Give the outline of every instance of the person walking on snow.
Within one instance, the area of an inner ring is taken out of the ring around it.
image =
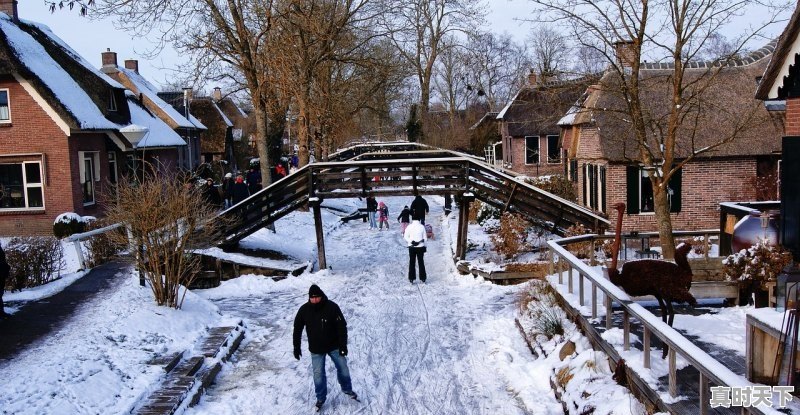
[[[372,196],[368,196],[366,199],[366,208],[369,220],[370,229],[377,229],[376,218],[375,218],[378,205],[376,199]]]
[[[326,400],[327,392],[327,382],[325,370],[325,355],[329,356],[335,365],[337,372],[337,378],[343,393],[353,399],[358,399],[357,394],[353,391],[346,357],[348,353],[347,344],[347,323],[338,305],[326,297],[321,288],[316,285],[312,285],[309,290],[309,301],[301,306],[295,318],[293,335],[294,357],[299,361],[301,354],[301,335],[305,327],[308,340],[308,348],[311,354],[315,392],[317,401],[315,405],[318,411]]]
[[[411,213],[409,208],[406,204],[397,219],[397,221],[401,223],[401,234],[405,235],[405,231],[407,227],[410,222],[410,219]]]
[[[379,230],[383,230],[384,223],[388,231],[389,227],[388,217],[389,213],[388,208],[384,202],[380,202],[378,210],[379,216],[378,220],[379,224]]]
[[[425,199],[421,196],[417,194],[412,202],[410,206],[410,210],[412,215],[412,220],[419,220],[423,226],[425,223],[425,217],[429,211],[429,207]]]
[[[409,264],[408,277],[410,282],[413,284],[416,278],[415,261],[419,263],[419,278],[423,283],[426,282],[427,277],[424,262],[424,254],[426,251],[425,243],[427,236],[424,225],[421,224],[419,220],[414,219],[404,232],[404,239],[408,242],[409,256]]]

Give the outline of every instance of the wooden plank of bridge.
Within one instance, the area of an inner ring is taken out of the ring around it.
[[[313,198],[309,198],[309,203],[312,207],[314,219],[317,243],[319,268],[321,270],[327,268],[325,252],[323,228],[322,229],[321,208],[320,210],[321,200],[315,197]]]

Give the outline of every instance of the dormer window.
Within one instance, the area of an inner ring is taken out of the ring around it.
[[[0,123],[11,123],[10,115],[9,89],[0,89]]]
[[[108,110],[111,111],[117,111],[117,107],[114,90],[112,89],[110,92],[108,104]]]

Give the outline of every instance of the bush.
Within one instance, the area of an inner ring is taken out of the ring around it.
[[[11,240],[6,248],[7,260],[10,266],[10,277],[7,282],[7,287],[13,290],[18,290],[42,285],[60,278],[60,270],[64,267],[63,251],[60,243],[55,237],[18,237]]]
[[[80,233],[85,231],[86,225],[84,219],[76,213],[68,212],[67,213],[63,213],[56,218],[53,225],[53,233],[56,238],[61,239],[76,233]]]
[[[766,282],[777,281],[777,277],[792,260],[791,253],[778,246],[773,246],[766,240],[761,240],[750,248],[731,255],[723,260],[723,270],[727,280],[740,280],[750,285],[751,289],[759,288],[766,291]]]
[[[483,226],[486,221],[492,219],[498,220],[501,218],[501,214],[500,210],[490,205],[485,203],[481,203],[480,207],[477,209],[476,220],[477,223]]]
[[[530,335],[544,335],[548,340],[555,336],[564,334],[564,321],[566,318],[566,314],[557,304],[555,294],[555,290],[550,285],[545,282],[539,281],[534,281],[529,284],[529,289],[522,292],[518,302],[520,313],[529,317],[532,323]]]
[[[526,243],[529,224],[522,216],[514,213],[506,212],[500,217],[500,228],[498,232],[490,237],[494,245],[494,249],[498,254],[502,255],[507,259],[512,258],[522,251],[531,249]]]
[[[581,259],[585,259],[590,257],[593,251],[592,242],[589,241],[585,242],[578,242],[567,245],[566,248],[578,258]],[[565,237],[569,237],[578,236],[591,233],[583,224],[577,224],[568,228],[565,233]]]
[[[107,262],[112,258],[116,256],[126,245],[120,245],[119,241],[124,238],[112,235],[110,233],[120,233],[124,232],[124,228],[120,227],[119,228],[96,235],[89,238],[85,241],[85,246],[88,251],[88,256],[87,260],[92,268],[93,267]],[[87,230],[100,229],[108,224],[97,221],[89,224]]]
[[[530,178],[526,178],[525,181],[530,184],[538,188],[563,198],[572,202],[577,202],[577,196],[573,182],[572,182],[563,175],[559,174],[554,175]]]

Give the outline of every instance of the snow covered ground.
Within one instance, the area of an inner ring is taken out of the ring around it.
[[[277,282],[262,277],[248,276],[225,282],[221,287],[204,291],[200,295],[214,301],[223,312],[243,316],[249,330],[245,342],[197,407],[188,410],[191,414],[307,413],[315,401],[309,355],[304,338],[303,355],[298,363],[292,356],[292,324],[296,311],[307,299],[308,287],[315,282],[339,305],[348,321],[350,343],[348,359],[354,388],[363,402],[355,402],[343,395],[335,381],[335,369],[328,363],[329,392],[326,413],[420,414],[425,413],[460,414],[554,414],[563,412],[550,389],[548,368],[536,363],[514,324],[516,314],[514,300],[522,286],[504,287],[456,274],[449,250],[449,224],[442,222],[441,200],[428,197],[432,209],[427,222],[433,224],[437,240],[429,241],[426,259],[428,283],[411,285],[407,279],[408,253],[399,231],[399,224],[392,222],[390,231],[370,231],[364,222],[352,221],[329,234],[326,239],[327,261],[331,269]],[[411,200],[402,198],[386,198],[392,218]],[[267,245],[272,238],[280,238],[286,227],[279,222],[276,236],[264,230],[254,236]],[[312,226],[309,222],[296,225],[295,233]]]

